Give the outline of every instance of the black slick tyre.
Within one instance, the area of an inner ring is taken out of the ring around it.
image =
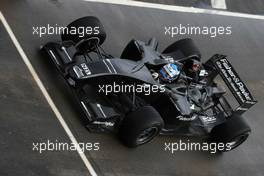
[[[85,16],[74,21],[67,26],[64,30],[62,35],[61,36],[62,41],[71,41],[75,43],[80,50],[93,50],[95,45],[101,45],[104,41],[106,37],[106,32],[105,34],[104,28],[99,19],[93,16]]]
[[[231,117],[225,122],[219,125],[215,126],[212,130],[210,134],[211,142],[222,143],[223,143],[225,147],[223,149],[218,151],[223,152],[229,151],[234,149],[243,143],[248,137],[251,131],[251,129],[244,119],[238,115],[234,115]]]
[[[188,38],[186,38],[177,41],[168,46],[162,53],[165,54],[169,55],[176,59],[176,61],[178,57],[179,59],[184,57],[185,58],[190,58],[195,59],[199,61],[200,61],[201,55],[200,51],[199,50],[194,43],[192,39]]]
[[[164,124],[163,120],[158,112],[151,106],[143,106],[145,107],[141,107],[134,111],[129,113],[123,120],[121,125],[120,126],[119,130],[119,134],[121,142],[125,144],[128,147],[136,147],[140,145],[142,145],[151,141],[154,137],[158,135],[161,129],[163,128]]]

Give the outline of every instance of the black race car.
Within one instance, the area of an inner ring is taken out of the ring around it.
[[[225,55],[216,54],[204,63],[201,62],[201,55],[191,39],[184,39],[177,41],[169,46],[161,53],[157,51],[158,43],[153,37],[147,43],[137,40],[131,40],[123,51],[120,58],[114,57],[104,51],[101,45],[107,36],[102,25],[96,17],[88,16],[76,20],[65,27],[62,36],[62,42],[50,42],[41,47],[42,51],[51,59],[71,89],[85,116],[85,125],[91,132],[117,132],[122,142],[129,147],[134,147],[150,142],[157,134],[168,135],[185,135],[204,136],[214,142],[219,143],[230,144],[224,151],[232,150],[246,140],[251,130],[241,115],[256,103],[246,86],[242,81]],[[236,108],[226,100],[225,94],[228,88],[237,102]],[[77,34],[78,29],[86,29],[85,35]],[[218,81],[219,76],[223,81]],[[222,82],[224,86],[218,85]]]

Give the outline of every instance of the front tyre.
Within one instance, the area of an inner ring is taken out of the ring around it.
[[[142,145],[151,141],[154,137],[158,135],[160,131],[163,127],[164,126],[164,122],[160,115],[153,107],[149,106],[145,106],[139,108],[135,111],[129,113],[123,120],[121,125],[119,129],[119,133],[120,139],[126,146],[131,147],[136,147],[140,145]]]
[[[233,115],[233,116],[229,118],[226,122],[216,126],[213,128],[210,134],[211,140],[213,142],[219,143],[223,143],[225,147],[223,149],[218,151],[223,152],[229,151],[234,149],[243,143],[248,137],[251,131],[251,129],[246,122],[241,116],[237,115]]]
[[[98,18],[93,16],[87,16],[80,18],[70,23],[64,30],[62,35],[61,36],[62,41],[69,41],[73,42],[80,51],[93,51],[95,48],[103,43],[106,37],[106,33],[102,24]],[[72,30],[74,32],[69,32]]]
[[[196,46],[193,40],[189,38],[185,38],[177,41],[168,46],[162,53],[162,54],[166,54],[171,56],[176,60],[182,59],[182,57],[189,59],[190,58],[194,59],[198,61],[202,60],[201,59],[201,54],[199,50]]]

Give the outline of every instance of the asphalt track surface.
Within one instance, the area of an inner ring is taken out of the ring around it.
[[[98,175],[171,175],[220,176],[224,175],[233,176],[264,175],[264,133],[263,128],[264,120],[263,116],[264,94],[264,62],[263,58],[264,52],[263,48],[264,38],[264,20],[259,20],[215,15],[211,14],[196,14],[180,12],[176,12],[145,8],[67,0],[62,2],[53,0],[12,1],[4,0],[0,2],[0,9],[6,18],[21,45],[65,120],[79,142],[100,142],[100,151],[91,151],[85,153]],[[103,46],[109,53],[119,57],[126,43],[132,38],[139,39],[145,41],[154,35],[160,42],[160,50],[164,49],[170,43],[181,38],[190,37],[194,39],[202,52],[205,60],[215,53],[221,53],[226,54],[259,102],[249,111],[245,115],[253,131],[250,137],[242,146],[231,152],[220,155],[212,155],[207,152],[179,151],[173,154],[164,151],[164,142],[178,142],[180,137],[159,137],[149,144],[135,149],[130,149],[121,145],[114,135],[89,133],[82,124],[77,109],[73,104],[68,90],[49,63],[39,54],[38,49],[40,45],[52,40],[58,40],[60,36],[47,35],[40,38],[32,34],[32,26],[45,26],[49,24],[65,25],[75,19],[87,15],[95,15],[102,21],[107,32],[107,39]],[[2,25],[0,25],[0,70],[1,90],[0,103],[1,107],[0,116],[1,121],[0,126],[1,141],[0,150],[0,175],[90,175],[76,152],[47,152],[40,154],[32,150],[32,142],[55,140],[70,142],[68,138],[56,119],[21,59]],[[232,25],[232,35],[213,38],[200,35],[169,37],[164,35],[164,25],[176,25],[180,23],[202,26],[227,25]]]
[[[263,10],[264,2],[263,0],[256,0],[252,1],[244,0],[225,0],[226,7],[227,9],[225,10],[229,11],[242,13],[255,14],[264,14],[264,8]],[[211,0],[187,0],[189,1],[183,0],[137,0],[139,1],[157,3],[164,4],[181,6],[192,7],[205,8],[209,9],[213,8],[211,2]]]
[[[1,22],[0,26],[1,40],[1,50],[0,54],[1,60],[1,77],[0,75],[1,85],[0,91],[1,121],[0,127],[1,135],[1,146],[0,153],[1,157],[0,166],[0,175],[85,175],[87,170],[76,152],[49,152],[40,154],[39,152],[35,151],[33,153],[33,143],[46,142],[47,140],[54,141],[58,140],[62,142],[71,143],[63,129],[59,124],[50,108],[35,83],[13,45]]]

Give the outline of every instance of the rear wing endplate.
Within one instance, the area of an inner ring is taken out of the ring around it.
[[[239,105],[238,107],[234,109],[234,113],[236,113],[241,114],[245,112],[251,107],[258,102],[256,100],[255,101],[249,90],[239,76],[231,64],[227,59],[226,56],[217,54],[208,60],[206,64],[209,64],[214,67],[215,71],[220,75],[235,98],[238,101]]]

